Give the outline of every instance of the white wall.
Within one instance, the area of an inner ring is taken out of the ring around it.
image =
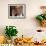
[[[31,36],[32,33],[36,32],[36,29],[42,29],[42,26],[41,28],[36,21],[35,17],[36,15],[41,13],[40,8],[40,6],[45,5],[46,5],[46,0],[0,0],[0,32],[1,34],[4,33],[4,29],[6,25],[15,25],[17,27],[18,31],[19,31],[18,36],[21,36],[23,34],[25,36]],[[26,18],[24,19],[8,19],[8,4],[26,4]],[[46,29],[43,28],[45,31]]]

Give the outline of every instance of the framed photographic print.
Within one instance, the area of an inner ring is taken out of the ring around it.
[[[8,18],[11,19],[24,19],[26,16],[26,5],[24,4],[8,4]]]

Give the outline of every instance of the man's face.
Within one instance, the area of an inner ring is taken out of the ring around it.
[[[15,8],[18,15],[20,15],[22,13],[23,7],[21,6],[16,6]]]

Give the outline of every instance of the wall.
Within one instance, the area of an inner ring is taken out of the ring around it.
[[[25,36],[31,36],[31,34],[36,33],[36,29],[41,29],[46,30],[46,29],[39,26],[35,18],[36,15],[41,13],[40,6],[45,5],[46,5],[46,0],[0,0],[0,34],[4,34],[4,29],[6,25],[15,25],[17,27],[19,34],[18,32],[18,36],[21,36],[23,34]],[[26,4],[26,18],[24,19],[8,19],[8,4]]]

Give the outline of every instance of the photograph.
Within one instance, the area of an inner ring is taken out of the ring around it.
[[[24,4],[8,4],[8,18],[11,19],[21,19],[19,18],[24,19],[26,16],[26,5]]]

